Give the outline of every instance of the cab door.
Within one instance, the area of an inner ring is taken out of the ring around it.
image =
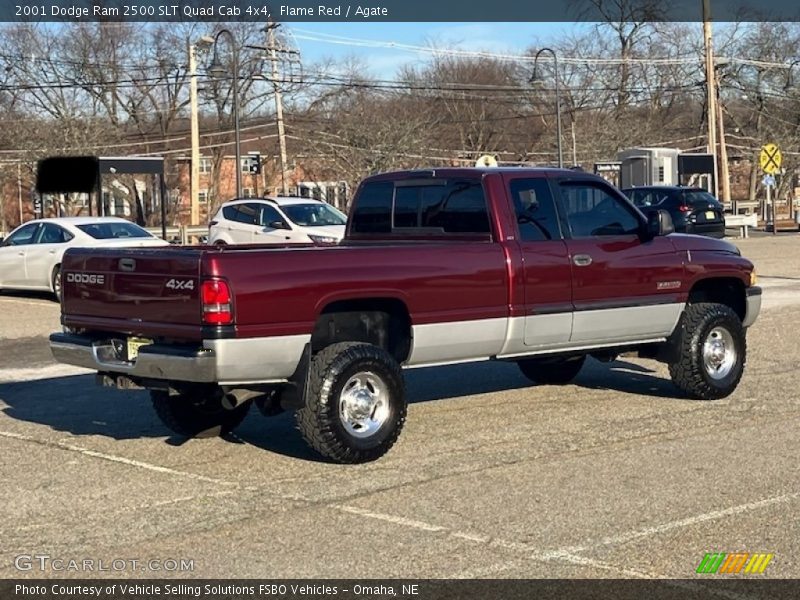
[[[523,345],[529,349],[565,346],[570,340],[573,316],[571,271],[567,245],[563,237],[554,199],[547,177],[541,176],[506,176],[506,182],[518,228],[518,241],[522,257],[524,286],[524,303],[525,311]]]
[[[28,246],[25,261],[28,285],[50,289],[54,266],[60,262],[66,248],[67,242],[73,238],[71,234],[55,223],[46,222],[42,224],[36,236],[35,244]]]
[[[28,223],[14,232],[0,246],[0,286],[9,287],[28,287],[28,280],[25,262],[28,251],[35,241],[40,223]]]
[[[571,342],[585,344],[602,344],[663,338],[672,331],[682,311],[683,262],[668,237],[659,236],[651,238],[644,234],[645,222],[633,205],[611,186],[598,179],[558,180],[558,202],[568,236],[566,243],[571,268],[574,314]]]
[[[274,207],[267,204],[258,204],[259,212],[259,226],[253,230],[253,243],[262,244],[282,244],[292,241],[293,233],[291,226],[286,220]]]

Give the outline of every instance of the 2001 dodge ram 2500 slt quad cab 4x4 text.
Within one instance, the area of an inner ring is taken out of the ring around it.
[[[51,350],[59,361],[97,370],[99,382],[107,386],[148,388],[160,419],[175,432],[190,436],[209,429],[225,433],[237,426],[254,403],[267,415],[294,409],[299,430],[310,445],[330,460],[352,463],[377,459],[395,443],[407,414],[402,368],[492,359],[516,362],[525,376],[541,384],[566,384],[577,375],[588,356],[607,361],[626,351],[668,363],[674,385],[689,398],[714,399],[728,396],[741,380],[746,356],[746,330],[758,316],[761,298],[752,264],[726,241],[673,233],[669,216],[664,210],[643,214],[602,178],[578,171],[542,168],[441,169],[380,174],[364,180],[355,195],[343,243],[332,247],[175,247],[152,249],[73,249],[63,260],[62,332],[51,335]]]

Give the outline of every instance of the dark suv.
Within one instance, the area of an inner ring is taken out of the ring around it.
[[[712,195],[703,188],[675,186],[643,186],[621,190],[635,205],[645,212],[650,208],[656,208],[666,210],[670,213],[676,232],[699,234],[722,239],[725,235],[725,225],[723,205]]]

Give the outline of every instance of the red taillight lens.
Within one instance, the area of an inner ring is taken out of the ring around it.
[[[679,211],[683,213],[689,212],[692,210],[690,206],[686,205],[680,205],[678,208]]]
[[[233,313],[232,309],[230,288],[226,282],[221,280],[206,280],[202,282],[201,291],[201,297],[203,308],[203,321],[208,324],[219,325],[231,324],[233,321]]]

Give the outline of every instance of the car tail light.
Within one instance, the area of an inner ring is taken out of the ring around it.
[[[692,210],[690,206],[686,205],[680,205],[678,208],[679,211],[683,213],[686,213],[691,211]]]
[[[225,325],[233,323],[232,297],[228,283],[222,280],[213,279],[202,281],[201,292],[201,296],[203,311],[203,321],[208,324],[215,325]]]

